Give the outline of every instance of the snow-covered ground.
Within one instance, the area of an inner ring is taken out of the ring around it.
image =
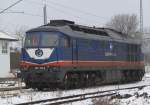
[[[125,97],[121,99],[116,99],[113,101],[119,101],[120,105],[150,105],[150,86],[146,87],[144,87],[144,88],[140,90],[141,89],[136,89],[123,91],[119,91],[119,94],[122,96],[129,95],[129,97]]]
[[[114,85],[104,86],[96,87],[85,89],[80,89],[68,90],[48,91],[35,91],[31,89],[24,89],[15,91],[5,92],[0,92],[0,105],[12,105],[14,104],[26,102],[36,100],[43,99],[47,99],[51,98],[67,96],[72,95],[85,93],[90,92],[100,91],[107,90],[117,89],[122,88],[135,86],[137,85],[150,84],[150,73],[147,73],[143,79],[142,81],[138,82],[133,84],[133,83],[121,85]],[[116,91],[118,95],[118,96],[113,98],[113,99],[110,101],[119,103],[119,105],[150,105],[150,86],[148,86],[141,89],[133,89]],[[80,101],[71,103],[66,105],[91,105],[93,99],[87,99],[89,100]],[[124,97],[127,96],[129,97]]]

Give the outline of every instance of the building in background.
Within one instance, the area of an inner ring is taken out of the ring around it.
[[[146,33],[148,34],[144,34],[143,37],[143,47],[142,45],[143,49],[143,52],[146,54],[150,54],[150,33]]]
[[[16,41],[17,41],[17,39],[12,37],[7,34],[3,32],[0,32],[0,78],[4,78],[11,77],[10,72],[10,46],[11,42]]]
[[[145,57],[144,56],[145,64],[145,70],[146,72],[150,72],[150,33],[145,33],[144,32],[143,37],[142,49]]]

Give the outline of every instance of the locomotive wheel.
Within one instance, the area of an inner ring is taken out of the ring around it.
[[[63,86],[61,86],[65,89],[68,89],[69,87],[68,74],[66,74],[63,81]]]
[[[26,90],[27,89],[31,88],[32,87],[30,82],[31,81],[27,80],[25,82],[26,87],[25,85]]]
[[[63,88],[66,89],[71,89],[72,88],[72,84],[73,84],[71,80],[71,74],[69,73],[67,73],[64,78],[63,83]]]
[[[45,89],[41,87],[37,87],[38,92],[39,91],[43,91]]]
[[[88,74],[86,73],[87,74],[80,73],[80,74],[79,78],[80,76],[79,81],[80,79],[79,83],[80,81],[79,86],[82,87],[88,86],[89,83],[88,78]]]
[[[34,86],[38,88],[36,89],[40,91],[44,90],[44,84],[40,83],[39,83],[36,85]]]
[[[64,78],[63,85],[64,88],[67,89],[72,89],[73,87],[73,89],[77,88],[81,88],[83,86],[85,87],[86,86],[84,81],[83,83],[84,80],[84,78],[82,74],[83,73],[67,73]],[[83,84],[84,84],[85,85],[83,85]]]
[[[88,79],[87,86],[91,87],[89,86],[95,86],[96,85],[95,80],[96,77],[94,73],[88,73],[88,76],[87,81]]]
[[[138,74],[138,78],[139,76],[138,81],[141,81],[145,73],[145,71],[139,71]]]

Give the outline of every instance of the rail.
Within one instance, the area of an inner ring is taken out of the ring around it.
[[[56,98],[47,99],[43,100],[38,100],[36,101],[21,103],[15,105],[30,105],[35,104],[46,103],[48,105],[57,105],[62,104],[69,103],[77,101],[85,100],[91,98],[102,97],[115,95],[116,93],[116,91],[121,90],[131,89],[140,88],[140,89],[147,86],[150,86],[150,85],[144,85],[140,86],[137,86],[125,88],[113,89],[112,90],[100,91],[93,92],[82,94],[67,96]],[[113,93],[110,93],[111,92]]]
[[[11,91],[16,90],[25,89],[25,86],[22,86],[22,83],[20,78],[0,78],[0,85],[2,85],[0,88],[0,92],[7,91]],[[9,86],[4,86],[4,87],[2,86],[7,84]],[[15,85],[16,85],[16,86],[15,87]]]

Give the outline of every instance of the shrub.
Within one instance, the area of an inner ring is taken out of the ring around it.
[[[93,99],[92,101],[92,105],[120,105],[116,102],[113,103],[109,98],[96,98],[98,99]]]

